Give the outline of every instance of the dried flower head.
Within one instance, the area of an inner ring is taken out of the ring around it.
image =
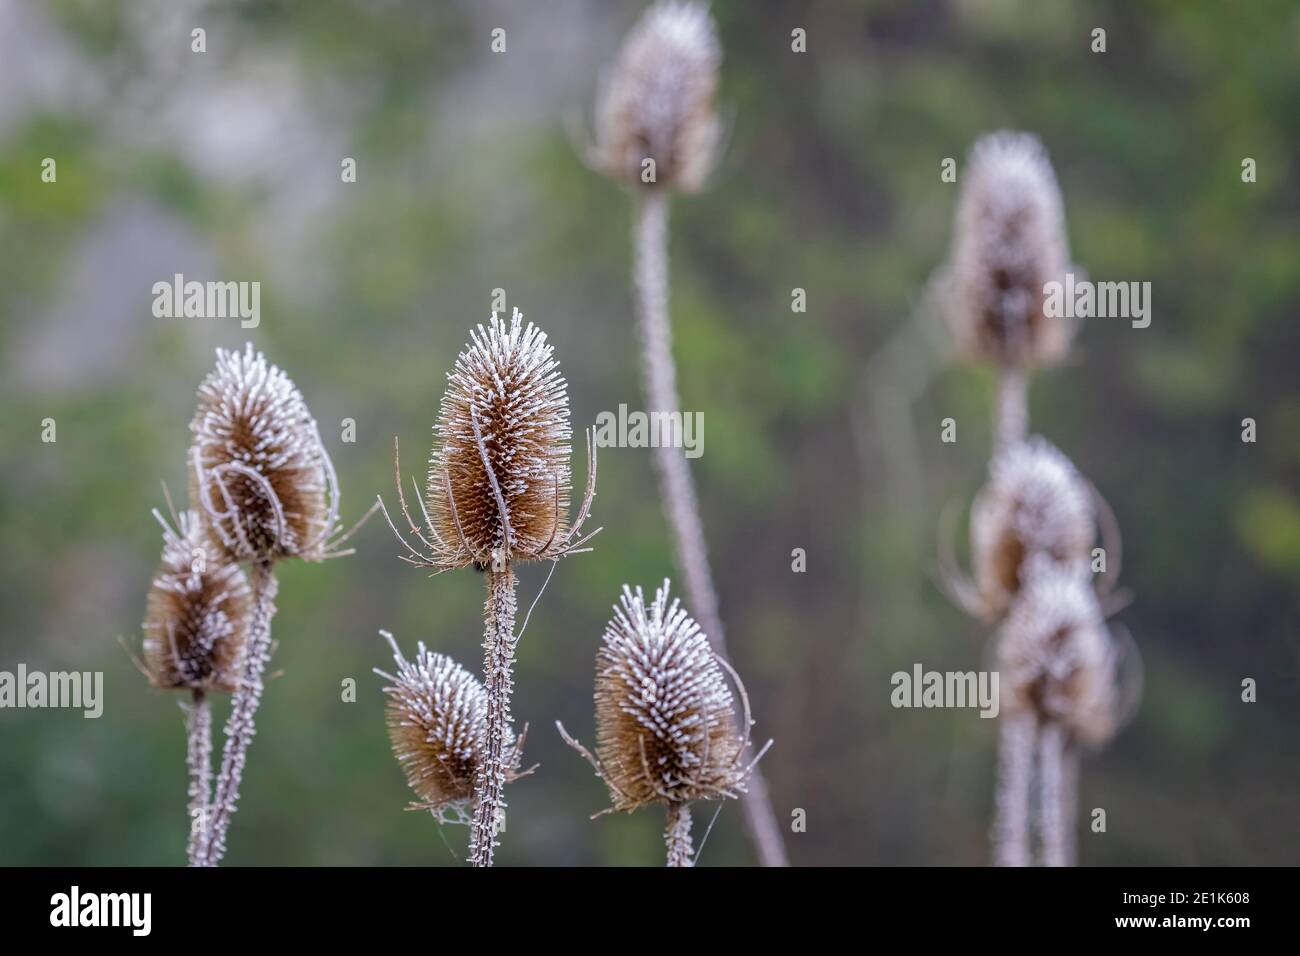
[[[190,494],[195,507],[204,510],[213,544],[233,561],[269,561],[292,556],[318,561],[328,556],[328,539],[337,529],[337,487],[333,467],[320,439],[318,429],[296,385],[249,343],[244,352],[217,349],[217,365],[198,388],[198,407],[190,427],[194,437],[191,453]]]
[[[976,588],[989,617],[1001,616],[1023,584],[1022,565],[1030,555],[1041,553],[1086,575],[1096,527],[1091,488],[1067,457],[1043,438],[1035,437],[1002,449],[990,463],[989,480],[977,497],[972,510],[971,533]]]
[[[654,181],[688,193],[701,190],[715,163],[723,133],[715,105],[722,52],[706,5],[676,0],[660,0],[644,14],[625,39],[616,62],[603,82],[596,120],[596,141],[590,163],[615,181],[641,184],[645,159],[654,160]]]
[[[1029,562],[1024,589],[1011,608],[998,639],[997,651],[1001,678],[1001,703],[1008,713],[1030,712],[1041,722],[1060,722],[1084,743],[1095,745],[1105,742],[1116,730],[1120,717],[1120,695],[1118,691],[1118,654],[1088,580],[1039,554]]]
[[[374,671],[392,683],[383,690],[388,696],[386,717],[391,746],[413,792],[420,799],[410,809],[430,809],[444,821],[468,822],[467,809],[473,804],[475,776],[478,769],[487,712],[487,694],[482,684],[467,670],[447,656],[429,651],[420,641],[415,662],[405,660],[391,634],[380,632],[391,645],[397,667],[396,677],[378,669]],[[507,746],[510,750],[509,771],[512,779],[521,761],[523,735],[516,739],[507,727]]]
[[[181,511],[174,531],[155,509],[154,514],[162,526],[164,542],[160,567],[150,588],[144,625],[143,664],[154,687],[234,691],[239,679],[238,667],[247,634],[252,601],[245,575],[238,565],[226,561],[211,547],[197,512]]]
[[[473,564],[481,569],[520,560],[554,559],[580,551],[595,532],[579,537],[594,495],[595,449],[588,436],[588,477],[583,502],[573,523],[569,522],[571,432],[566,385],[545,334],[530,323],[525,328],[517,308],[508,326],[493,313],[488,327],[471,331],[471,343],[458,357],[443,396],[427,481],[427,504],[422,500],[425,535],[411,518],[401,486],[400,470],[396,481],[404,517],[426,552],[417,551],[393,528],[409,552],[408,563],[445,570]]]
[[[586,756],[609,787],[614,810],[630,811],[652,803],[675,803],[739,796],[752,766],[741,764],[752,722],[742,684],[724,660],[712,652],[706,636],[675,599],[668,604],[670,583],[666,580],[647,609],[640,586],[634,592],[626,586],[598,651],[595,691],[597,735],[596,756],[592,756],[560,728],[567,742]],[[736,682],[744,707],[744,734],[737,733],[732,694],[723,676],[724,666]]]
[[[1067,353],[1074,330],[1073,320],[1044,314],[1045,283],[1064,280],[1070,261],[1060,189],[1042,142],[1030,134],[1003,131],[984,136],[976,142],[967,161],[957,210],[946,292],[946,312],[960,351],[972,360],[993,362],[1005,366],[1047,365],[1060,360]]]

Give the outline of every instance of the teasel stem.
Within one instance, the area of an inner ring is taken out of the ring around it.
[[[999,744],[994,832],[994,863],[999,866],[1020,867],[1030,865],[1030,853],[1028,820],[1035,737],[1035,720],[1032,715],[1020,713],[1006,716],[999,721]]]
[[[1077,863],[1077,817],[1080,764],[1079,746],[1075,742],[1067,741],[1062,756],[1062,794],[1061,801],[1063,822],[1061,837],[1064,865],[1074,867]]]
[[[1004,366],[999,369],[995,410],[995,451],[1025,439],[1028,432],[1028,373],[1024,368]]]
[[[665,830],[666,856],[666,867],[694,867],[692,839],[691,835],[692,819],[689,804],[682,802],[669,802],[667,806],[667,824]]]
[[[1047,866],[1068,866],[1066,805],[1074,802],[1067,795],[1064,767],[1066,744],[1066,731],[1058,722],[1052,721],[1041,727],[1038,743],[1039,760],[1040,802],[1038,821],[1040,832],[1042,863]]]
[[[260,703],[264,684],[264,672],[270,656],[271,638],[271,620],[276,610],[274,601],[278,588],[270,560],[253,562],[250,578],[254,607],[248,640],[241,665],[241,680],[233,695],[231,711],[224,728],[226,738],[221,766],[207,820],[207,839],[204,846],[201,866],[216,866],[224,855],[226,832],[237,805],[247,750],[255,734],[254,717]]]
[[[671,343],[671,330],[668,306],[668,198],[664,189],[642,187],[634,233],[634,278],[639,308],[643,371],[649,412],[680,411]],[[653,449],[663,504],[672,532],[676,559],[688,603],[717,655],[727,659],[725,638],[690,466],[681,449],[662,446]],[[741,801],[748,834],[762,866],[789,866],[788,858],[763,775],[755,765]],[[743,760],[751,761],[750,747]]]
[[[516,577],[507,560],[502,571],[490,568],[486,571],[487,597],[485,606],[484,683],[488,697],[482,753],[475,786],[476,799],[471,824],[470,861],[476,867],[492,866],[497,832],[504,822],[506,804],[504,794],[510,751],[507,742],[511,722],[510,701],[513,687],[512,668],[516,639],[513,631],[516,612]]]
[[[189,771],[188,808],[190,827],[187,845],[187,858],[190,866],[202,865],[203,838],[207,831],[206,819],[211,791],[211,707],[204,690],[195,688],[192,692],[192,703],[186,711],[187,745],[187,763]]]

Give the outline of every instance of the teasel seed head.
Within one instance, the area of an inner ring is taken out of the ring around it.
[[[153,685],[160,688],[234,691],[239,680],[238,667],[248,630],[252,600],[246,577],[238,565],[227,561],[211,546],[198,512],[181,511],[174,531],[156,510],[154,514],[163,528],[164,543],[160,566],[150,586],[144,625],[143,666]]]
[[[748,766],[742,763],[752,723],[744,690],[731,667],[711,650],[706,636],[675,599],[669,604],[669,583],[666,579],[647,608],[641,589],[624,588],[598,652],[595,689],[597,753],[591,754],[559,727],[566,741],[588,759],[611,791],[612,810],[631,811],[652,803],[675,804],[704,799],[734,798],[743,791],[755,758]],[[733,695],[724,678],[724,667],[735,682],[744,706],[744,734],[737,732]]]
[[[1001,449],[990,464],[988,481],[975,500],[971,518],[971,536],[976,590],[989,618],[995,619],[1004,613],[1023,585],[1025,560],[1040,553],[1086,578],[1097,525],[1090,486],[1065,455],[1040,436]]]
[[[596,143],[591,152],[591,164],[615,181],[643,185],[643,164],[646,159],[654,160],[655,184],[669,186],[685,193],[702,189],[716,161],[722,139],[722,124],[717,113],[716,102],[721,51],[712,19],[703,3],[661,0],[647,10],[626,37],[616,61],[603,81],[596,119]]]
[[[286,374],[248,344],[243,352],[217,349],[217,365],[198,388],[198,407],[190,426],[194,436],[190,454],[190,495],[193,506],[203,511],[213,544],[231,560],[267,562],[293,556],[315,561],[328,557],[328,540],[337,528],[337,487],[333,467],[300,391]]]
[[[380,631],[392,648],[397,670],[396,676],[375,668],[375,672],[392,683],[383,690],[388,696],[386,719],[392,749],[414,794],[420,799],[410,809],[429,809],[445,821],[468,822],[468,810],[474,802],[474,783],[479,764],[487,711],[487,692],[478,679],[451,658],[428,650],[421,641],[414,662],[405,659],[391,634]],[[509,770],[512,779],[520,763],[523,739],[507,731],[507,746],[510,750]]]
[[[1107,628],[1094,593],[1086,578],[1040,554],[1029,562],[1024,589],[1013,604],[999,634],[997,647],[1002,708],[1009,713],[1031,713],[1041,722],[1060,722],[1082,743],[1099,746],[1111,737],[1121,721],[1117,646]]]
[[[579,551],[595,532],[578,538],[594,497],[595,449],[588,437],[589,469],[583,503],[572,523],[567,519],[571,489],[569,408],[566,385],[545,334],[530,323],[525,328],[517,308],[508,325],[493,313],[488,327],[471,331],[471,343],[458,357],[442,399],[434,449],[430,457],[424,516],[429,538],[422,535],[409,514],[398,482],[405,518],[428,552],[421,555],[398,533],[414,557],[409,563],[446,570],[473,564],[481,569],[521,560],[553,559]]]
[[[1045,283],[1063,280],[1070,265],[1062,199],[1056,177],[1042,143],[1032,134],[1003,131],[984,136],[972,147],[963,175],[945,291],[945,310],[960,352],[968,359],[1013,367],[1052,365],[1067,354],[1074,331],[1074,320],[1044,314]]]

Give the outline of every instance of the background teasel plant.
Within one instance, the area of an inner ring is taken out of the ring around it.
[[[429,810],[440,823],[453,822],[469,824],[477,777],[482,763],[488,700],[484,686],[467,670],[447,656],[430,651],[420,641],[414,662],[405,659],[391,633],[380,631],[391,647],[397,668],[396,676],[376,668],[375,673],[391,682],[383,691],[387,695],[386,718],[392,750],[418,800],[407,809]],[[510,733],[507,738],[507,780],[517,779],[527,727],[516,741]]]
[[[252,617],[228,720],[221,768],[217,778],[199,863],[216,866],[224,853],[226,832],[237,804],[247,750],[255,733],[254,720],[263,689],[263,674],[271,652],[271,622],[277,585],[273,571],[274,562],[295,557],[314,562],[353,553],[337,549],[356,529],[342,535],[338,520],[339,493],[334,468],[300,392],[287,375],[248,344],[243,352],[217,349],[217,365],[198,388],[198,406],[190,426],[194,438],[190,453],[190,494],[192,506],[201,513],[211,546],[227,561],[251,564]]]
[[[752,760],[748,758],[751,719],[747,696],[736,672],[710,647],[707,637],[676,599],[668,604],[670,584],[666,579],[647,609],[641,588],[625,588],[597,653],[595,691],[597,745],[594,755],[568,734],[557,720],[557,728],[567,743],[585,757],[609,789],[613,805],[594,816],[616,811],[630,812],[652,804],[663,804],[668,812],[665,833],[668,866],[693,866],[690,802],[734,798],[744,793],[754,764],[771,745],[770,740]],[[737,733],[733,696],[723,676],[723,668],[732,676],[744,705],[744,734]]]
[[[246,643],[252,599],[246,578],[239,565],[222,560],[211,548],[197,512],[185,511],[173,516],[174,530],[156,509],[152,512],[162,527],[164,542],[160,565],[149,590],[144,631],[142,668],[155,688],[190,690],[192,700],[186,711],[190,835],[186,846],[190,865],[200,864],[211,788],[211,726],[210,691],[232,692],[239,683],[239,663]]]
[[[1001,693],[994,854],[996,864],[1018,866],[1031,863],[1030,818],[1037,816],[1042,862],[1052,866],[1073,864],[1078,750],[1105,742],[1125,718],[1119,649],[1104,623],[1121,560],[1117,523],[1103,499],[1061,452],[1041,437],[1028,438],[1028,371],[1060,361],[1067,353],[1076,327],[1073,320],[1044,313],[1045,284],[1064,279],[1069,257],[1059,186],[1040,141],[1026,133],[998,132],[980,139],[971,151],[958,204],[951,257],[938,285],[942,304],[960,353],[971,361],[993,364],[999,376],[994,414],[995,445],[988,478],[970,514],[974,582],[960,574],[947,546],[941,556],[945,589],[961,607],[985,623],[999,625],[996,647]],[[1100,526],[1105,540],[1095,567],[1093,547]]]
[[[496,838],[505,810],[504,787],[513,772],[510,704],[513,686],[512,668],[515,648],[516,582],[513,566],[517,561],[558,559],[591,549],[584,547],[599,530],[582,533],[595,494],[596,460],[594,444],[588,434],[588,473],[584,497],[576,518],[569,522],[571,432],[566,385],[545,334],[530,322],[525,328],[517,308],[508,325],[492,314],[489,325],[471,332],[471,344],[458,356],[441,403],[427,480],[427,503],[420,498],[423,529],[412,520],[402,488],[400,462],[395,460],[397,491],[409,532],[424,550],[417,550],[385,514],[391,529],[408,552],[403,561],[438,572],[472,566],[486,574],[487,597],[484,609],[484,682],[487,700],[471,827],[470,858],[475,866],[492,866]]]
[[[627,36],[613,66],[603,80],[596,113],[596,139],[588,154],[589,165],[635,191],[634,279],[639,317],[643,372],[649,412],[680,412],[669,315],[668,192],[694,193],[702,189],[716,163],[724,135],[716,101],[722,55],[714,24],[704,3],[661,0],[646,11]],[[664,509],[671,527],[677,563],[688,598],[718,654],[726,657],[726,642],[692,475],[681,450],[663,445],[653,449]],[[747,830],[761,862],[772,867],[789,864],[783,841],[762,774],[756,769],[743,801]]]

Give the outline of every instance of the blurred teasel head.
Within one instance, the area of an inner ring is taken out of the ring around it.
[[[164,543],[160,566],[150,586],[144,625],[143,665],[154,687],[233,691],[238,683],[238,665],[246,639],[251,609],[251,595],[243,570],[212,549],[197,512],[182,511],[173,530],[157,511],[153,512],[163,528]]]
[[[648,9],[628,34],[614,64],[603,79],[596,117],[596,139],[589,162],[611,179],[631,184],[662,184],[687,193],[702,189],[715,163],[722,139],[722,126],[716,107],[721,51],[712,19],[704,4],[682,0],[661,0]],[[648,179],[647,160],[653,161],[653,179]]]
[[[751,766],[742,763],[751,722],[743,687],[730,667],[711,650],[706,635],[675,599],[670,605],[667,579],[647,607],[641,588],[625,588],[598,651],[595,687],[597,753],[593,756],[565,734],[566,740],[589,759],[610,790],[613,810],[631,811],[653,803],[673,804],[702,799],[734,798],[743,791]],[[737,731],[733,695],[724,678],[723,668],[730,672],[744,705],[744,734]]]
[[[1105,624],[1096,598],[1087,579],[1039,554],[1028,563],[1025,586],[1005,619],[997,644],[1001,702],[1007,713],[1030,713],[1041,723],[1056,722],[1066,727],[1078,741],[1094,746],[1107,742],[1122,721],[1117,647]]]
[[[983,619],[999,619],[1024,585],[1025,561],[1039,553],[1086,579],[1097,527],[1091,487],[1065,455],[1040,436],[1001,449],[990,463],[988,481],[977,496],[971,513],[971,535],[976,595]]]
[[[409,553],[408,563],[444,570],[472,565],[500,570],[512,561],[554,559],[579,551],[595,532],[579,537],[594,495],[595,450],[589,436],[587,486],[577,517],[569,522],[571,433],[566,385],[545,334],[530,322],[525,328],[518,308],[507,325],[493,313],[489,325],[471,332],[471,344],[458,356],[441,403],[426,485],[427,506],[422,503],[425,536],[412,519],[397,479],[404,517],[427,551],[421,554],[394,528]]]
[[[1056,177],[1042,143],[1032,134],[1003,131],[984,136],[973,145],[963,173],[946,282],[944,308],[960,352],[969,360],[991,362],[1004,368],[1048,365],[1060,361],[1067,353],[1074,330],[1073,319],[1045,314],[1046,283],[1063,282],[1070,265],[1062,199]]]
[[[213,544],[231,560],[264,563],[292,556],[316,561],[328,556],[328,539],[336,529],[338,494],[333,467],[301,393],[288,376],[249,343],[243,352],[217,349],[217,365],[198,388],[198,407],[190,426],[194,437],[191,450],[190,489],[192,505],[203,511]]]
[[[391,633],[379,632],[391,645],[397,669],[396,676],[375,668],[375,673],[389,680],[386,720],[393,752],[419,802],[412,805],[411,809],[428,809],[441,816],[466,822],[468,808],[473,804],[475,778],[480,762],[487,710],[487,694],[482,684],[467,670],[447,656],[429,651],[420,641],[415,661],[406,661]],[[511,774],[519,767],[523,740],[508,732],[506,747],[511,750],[509,765]]]

